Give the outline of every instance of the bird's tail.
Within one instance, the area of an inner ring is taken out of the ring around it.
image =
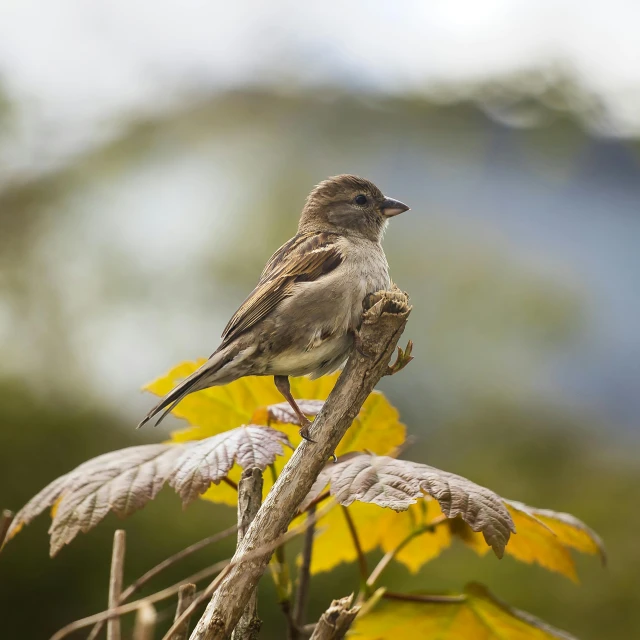
[[[175,407],[184,397],[193,392],[219,384],[215,375],[223,366],[231,361],[238,351],[234,349],[227,348],[215,352],[200,368],[180,383],[171,391],[155,406],[149,412],[138,425],[137,430],[143,426],[159,413],[163,412],[155,423],[156,427]]]

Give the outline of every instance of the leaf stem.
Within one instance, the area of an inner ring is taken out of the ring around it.
[[[465,594],[455,595],[434,595],[412,594],[405,594],[386,591],[382,594],[382,598],[387,599],[401,601],[423,603],[448,604],[456,604],[464,602],[468,599]]]
[[[369,576],[366,582],[368,588],[372,589],[382,573],[389,564],[404,547],[416,537],[425,533],[433,531],[436,526],[448,519],[442,514],[429,523],[415,529],[402,540],[399,544],[384,555]]]
[[[302,555],[302,561],[298,575],[298,581],[293,610],[293,619],[297,628],[303,627],[306,614],[308,601],[310,578],[310,569],[312,556],[315,528],[314,524],[315,516],[315,505],[308,506],[308,514],[307,519],[311,522],[305,533]]]
[[[328,490],[319,495],[308,504],[304,510],[298,512],[297,516],[305,512],[310,512],[312,508],[314,508],[321,502],[330,497],[330,491]]]
[[[342,512],[345,518],[357,556],[359,565],[360,576],[363,589],[367,595],[369,591],[367,583],[368,569],[366,558],[363,551],[355,524],[346,506],[341,506]]]
[[[222,482],[223,482],[232,488],[237,491],[238,489],[238,484],[226,476],[222,478]]]

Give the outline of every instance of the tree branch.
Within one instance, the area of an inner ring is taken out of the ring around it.
[[[178,595],[178,602],[174,619],[174,622],[178,620],[194,600],[196,591],[196,585],[192,583],[189,583],[181,586]],[[171,640],[187,640],[189,631],[189,619],[187,618],[175,631],[171,637]]]
[[[406,324],[410,311],[407,296],[396,288],[392,291],[382,292],[373,296],[374,305],[364,313],[358,341],[361,348],[353,350],[345,368],[323,408],[313,423],[312,434],[315,444],[305,441],[300,444],[283,470],[259,511],[236,552],[232,568],[224,578],[191,636],[191,640],[224,640],[229,637],[267,565],[272,551],[266,552],[250,560],[244,558],[254,550],[267,546],[283,534],[328,459],[333,453],[371,391],[387,370],[387,365]]]
[[[122,591],[118,604],[121,605],[138,590],[153,578],[166,569],[192,554],[231,535],[237,531],[237,525],[233,525],[223,531],[203,539],[181,550],[153,567]],[[104,620],[96,624],[87,638],[87,640],[95,640],[97,639],[104,624]]]
[[[352,608],[353,594],[339,600],[334,600],[327,611],[323,613],[315,628],[310,640],[342,640],[347,632],[360,609],[359,605]]]
[[[263,477],[259,468],[255,467],[243,471],[238,487],[238,530],[237,547],[239,547],[245,534],[258,511],[262,501]],[[232,635],[232,640],[256,640],[262,624],[257,611],[257,595],[255,591],[251,595],[243,613]]]
[[[114,536],[109,587],[108,604],[109,608],[114,608],[118,606],[122,592],[124,561],[126,545],[126,532],[123,530],[116,530]],[[121,640],[120,617],[115,617],[108,620],[107,625],[107,640]]]

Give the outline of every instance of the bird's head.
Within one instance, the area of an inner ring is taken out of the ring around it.
[[[329,178],[316,186],[308,196],[299,222],[299,232],[325,230],[337,231],[341,233],[359,235],[375,241],[380,241],[389,218],[408,210],[408,206],[394,199],[386,197],[373,183],[361,177],[346,174]]]

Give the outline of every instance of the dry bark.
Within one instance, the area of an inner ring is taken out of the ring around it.
[[[235,564],[216,591],[191,636],[191,640],[226,640],[231,634],[268,563],[271,552],[244,560],[244,556],[262,547],[267,548],[284,533],[326,462],[333,453],[366,399],[382,376],[388,373],[388,363],[406,324],[410,310],[406,295],[396,288],[392,291],[381,292],[371,297],[371,307],[364,313],[362,326],[357,337],[358,348],[354,349],[340,378],[312,427],[311,436],[316,442],[302,442],[283,470],[248,530],[234,557]]]
[[[351,608],[353,598],[353,594],[339,600],[334,600],[331,605],[321,617],[315,628],[310,640],[342,640],[352,623],[360,609],[358,606]]]
[[[195,597],[196,589],[196,585],[192,583],[188,583],[181,586],[178,596],[178,602],[174,618],[174,622],[178,620],[186,609],[191,605]],[[171,640],[187,640],[189,631],[189,617],[174,632],[171,637]]]
[[[115,530],[114,537],[110,577],[108,603],[110,609],[118,606],[122,590],[123,580],[124,561],[126,545],[126,532],[123,530]],[[107,625],[107,640],[120,640],[121,636],[120,617],[115,617],[108,620]]]
[[[237,546],[240,547],[242,540],[259,509],[262,501],[263,478],[260,468],[255,467],[243,471],[238,487],[238,539]],[[233,633],[232,640],[257,640],[262,623],[257,612],[257,594],[255,590],[251,595],[243,613]]]

